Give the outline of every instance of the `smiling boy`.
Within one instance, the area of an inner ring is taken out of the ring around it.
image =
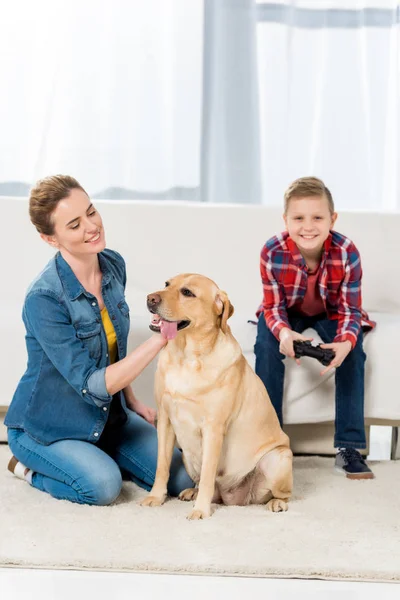
[[[332,229],[337,218],[331,193],[321,180],[314,177],[304,177],[293,182],[284,194],[284,219],[286,231],[268,240],[261,252],[260,268],[263,287],[263,301],[258,311],[258,328],[255,348],[256,372],[264,383],[282,425],[282,405],[285,367],[283,361],[286,356],[294,359],[293,340],[310,340],[301,333],[310,326],[319,334],[324,343],[322,348],[331,348],[335,353],[335,357],[321,375],[335,368],[336,398],[335,437],[334,445],[337,450],[334,468],[350,479],[367,479],[375,477],[358,450],[366,448],[364,420],[364,368],[366,356],[363,349],[363,331],[375,326],[361,306],[361,288],[362,270],[359,252],[351,240]]]

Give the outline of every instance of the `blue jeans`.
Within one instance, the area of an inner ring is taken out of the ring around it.
[[[8,440],[11,451],[18,460],[34,472],[32,479],[32,486],[58,499],[63,499],[82,504],[107,505],[114,501],[120,493],[122,484],[122,473],[146,490],[150,490],[154,482],[157,459],[157,433],[155,428],[135,413],[130,410],[128,421],[111,435],[102,436],[96,445],[81,440],[61,440],[45,446],[35,441],[21,429],[8,428]],[[194,485],[184,467],[181,452],[175,448],[171,465],[171,471],[167,492],[174,497],[184,489]]]
[[[363,350],[363,332],[359,334],[356,345],[350,352],[335,373],[335,382],[336,386],[335,401],[336,412],[334,446],[339,447],[366,448],[366,444],[364,420],[364,369],[366,356]],[[279,342],[266,325],[264,314],[260,314],[258,322],[257,336],[254,350],[256,357],[255,371],[264,383],[281,424],[283,426],[282,411],[285,367],[283,361],[285,357],[279,350]],[[301,333],[311,326],[319,335],[324,343],[331,343],[336,335],[337,327],[337,321],[324,318],[318,317],[289,317],[290,326],[294,331]]]

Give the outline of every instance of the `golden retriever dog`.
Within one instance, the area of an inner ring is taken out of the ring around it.
[[[212,280],[197,274],[181,274],[167,281],[165,289],[150,294],[147,298],[148,309],[155,315],[149,328],[166,333],[170,340],[160,354],[155,380],[155,393],[158,411],[158,460],[155,481],[150,493],[141,503],[145,506],[161,506],[166,498],[172,453],[175,443],[182,449],[184,464],[196,487],[181,491],[180,500],[196,501],[188,519],[201,519],[211,516],[211,503],[231,505],[265,504],[269,510],[275,512],[286,511],[292,488],[292,456],[287,435],[283,432],[264,385],[248,364],[227,323],[228,319],[233,313],[233,308],[227,296]]]

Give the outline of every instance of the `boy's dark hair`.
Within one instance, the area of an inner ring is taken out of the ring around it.
[[[288,209],[289,203],[292,198],[302,198],[312,196],[318,197],[319,196],[325,196],[328,201],[329,209],[331,214],[335,212],[334,204],[331,192],[329,190],[321,180],[315,177],[301,177],[303,178],[296,179],[287,189],[284,195],[284,214],[286,214]]]

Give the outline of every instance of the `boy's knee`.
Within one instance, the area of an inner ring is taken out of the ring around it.
[[[259,318],[257,328],[256,345],[267,347],[271,346],[279,345],[278,341],[266,324],[264,315],[262,313]]]
[[[350,362],[365,362],[366,358],[366,355],[363,348],[363,341],[362,334],[358,338],[357,342],[353,349],[350,351],[345,360],[347,360]]]
[[[271,332],[268,329],[266,332],[258,333],[256,339],[254,347],[254,351],[257,356],[262,356],[266,354],[274,354],[279,355],[281,358],[285,356],[280,354],[279,347],[279,342]]]

